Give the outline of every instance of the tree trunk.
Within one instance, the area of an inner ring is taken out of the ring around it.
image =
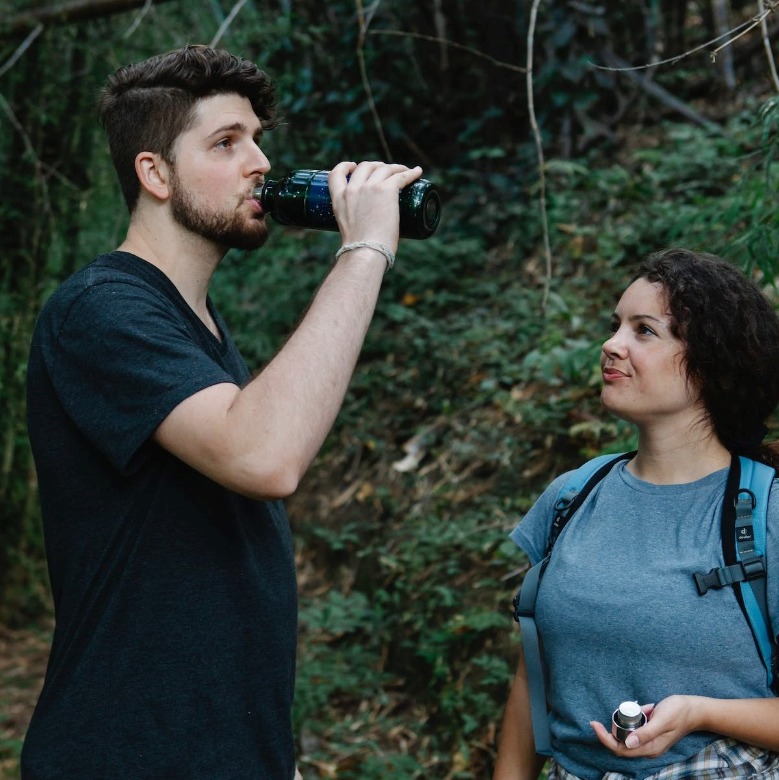
[[[30,340],[41,297],[49,279],[63,276],[75,266],[78,247],[78,197],[86,182],[90,159],[92,133],[80,132],[83,123],[91,120],[91,112],[85,103],[90,97],[78,84],[88,56],[87,43],[44,35],[31,47],[8,74],[4,96],[8,101],[5,114],[9,120],[0,139],[0,166],[5,172],[0,208],[0,233],[3,237],[4,258],[0,274],[0,406],[5,412],[0,424],[0,503],[3,521],[0,532],[0,621],[14,623],[39,610],[46,595],[36,484],[26,432],[25,371]],[[67,237],[63,247],[54,251],[54,234]]]

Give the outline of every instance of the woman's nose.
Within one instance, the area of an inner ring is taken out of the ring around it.
[[[604,342],[602,346],[602,352],[608,357],[615,357],[624,355],[625,351],[624,341],[620,335],[620,331],[618,330],[613,333],[611,337]]]

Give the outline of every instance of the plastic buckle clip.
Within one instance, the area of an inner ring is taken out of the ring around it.
[[[727,570],[722,568],[714,568],[707,574],[695,573],[694,578],[699,595],[705,595],[709,589],[719,589],[731,584],[725,577]]]
[[[761,557],[755,557],[741,562],[744,574],[744,580],[749,581],[754,580],[759,578],[765,576],[766,572],[764,557],[760,556]]]
[[[695,573],[694,578],[699,595],[704,595],[710,589],[718,589],[741,582],[754,580],[764,576],[766,572],[764,557],[756,556],[729,566],[712,569],[708,574]]]

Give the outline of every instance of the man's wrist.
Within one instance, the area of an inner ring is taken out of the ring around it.
[[[359,241],[343,245],[335,254],[335,259],[338,260],[344,253],[361,248],[367,248],[376,251],[384,256],[386,263],[386,270],[392,269],[395,261],[395,255],[387,245],[380,242],[370,241]]]

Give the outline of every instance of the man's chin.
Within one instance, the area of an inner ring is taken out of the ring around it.
[[[228,248],[246,251],[252,251],[261,248],[266,242],[268,238],[268,232],[264,224],[258,224],[254,226],[261,229],[250,231],[244,231],[226,236],[224,242]]]
[[[259,249],[266,243],[267,239],[267,235],[262,237],[251,241],[246,241],[239,244],[234,245],[232,248],[245,251],[254,251]]]

